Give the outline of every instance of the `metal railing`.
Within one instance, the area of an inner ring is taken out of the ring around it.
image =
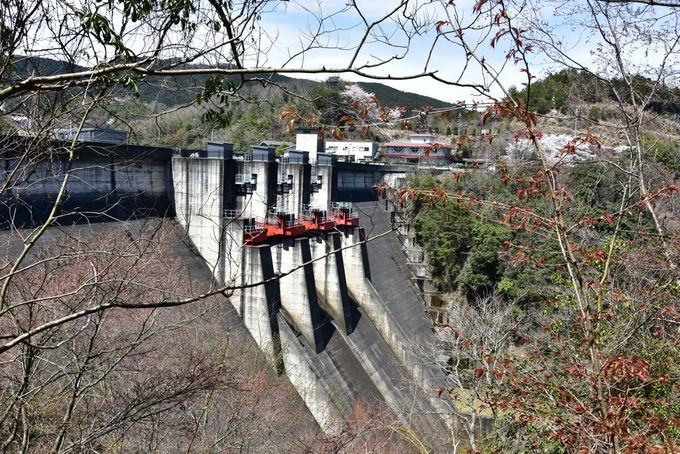
[[[302,204],[302,213],[300,217],[305,220],[308,221],[318,220],[320,222],[324,222],[332,220],[332,218],[328,216],[328,213],[326,209],[312,206],[309,204]]]
[[[296,220],[286,220],[285,222],[285,226],[286,228],[290,228],[298,226],[299,226],[303,225],[301,224]]]
[[[341,209],[352,210],[352,203],[350,202],[332,202],[332,205],[331,205],[333,209]]]
[[[264,220],[258,221],[263,224],[274,225],[280,225],[281,218],[285,218],[284,225],[285,228],[289,228],[302,225],[298,220],[289,218],[290,214],[286,212],[283,208],[279,207],[273,207],[268,211],[267,215]]]
[[[321,212],[326,211],[326,208],[325,207],[313,206],[310,204],[303,204],[302,207],[302,211],[305,212],[319,211]]]
[[[262,231],[265,230],[261,227],[256,225],[244,225],[243,227],[243,231],[247,233],[250,233],[258,231]]]
[[[256,179],[251,176],[253,175],[243,174],[237,174],[235,177],[235,183],[238,184],[256,184]]]
[[[267,215],[270,216],[276,216],[283,215],[287,214],[284,208],[282,207],[271,207],[268,211]]]
[[[243,153],[239,154],[234,154],[233,156],[234,160],[243,161],[252,161],[253,159],[252,153]]]
[[[333,218],[329,217],[324,211],[323,214],[319,215],[315,215],[312,213],[303,213],[301,216],[302,219],[308,221],[312,221],[325,222],[333,220]]]
[[[334,212],[339,213],[344,213],[346,217],[351,218],[357,217],[357,215],[353,209],[351,202],[332,202],[331,208]]]
[[[224,209],[224,215],[222,215],[226,218],[232,218],[230,219],[240,218],[243,214],[241,210]]]

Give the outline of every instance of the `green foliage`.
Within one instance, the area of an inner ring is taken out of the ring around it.
[[[452,200],[437,200],[434,204],[427,200],[419,200],[415,208],[414,226],[432,269],[435,283],[444,291],[458,290],[472,300],[494,292],[506,301],[515,302],[521,307],[532,305],[550,296],[557,285],[554,279],[563,277],[556,267],[560,257],[559,249],[554,243],[542,240],[532,233],[493,221],[495,213],[475,206],[472,210]],[[573,203],[582,216],[599,216],[616,208],[620,202],[621,191],[616,186],[616,174],[603,171],[598,164],[582,164],[568,170],[562,177],[575,191]],[[526,171],[522,169],[511,169],[508,183],[504,184],[498,175],[483,172],[467,173],[457,180],[447,179],[440,181],[430,176],[412,178],[409,182],[412,188],[429,189],[439,185],[452,194],[462,191],[480,198],[513,205],[518,203],[514,192],[523,187],[514,180]],[[542,196],[522,201],[529,208],[539,213],[549,210],[549,204]],[[595,227],[605,232],[614,227],[603,222]]]
[[[154,112],[145,104],[136,100],[132,100],[119,105],[114,108],[116,116],[123,118],[130,119],[137,118],[144,115],[149,115]]]
[[[117,56],[122,56],[129,58],[133,56],[133,52],[125,46],[123,41],[113,30],[111,25],[106,17],[96,12],[90,12],[83,14],[80,18],[82,28],[98,42],[104,45],[110,45],[114,47]]]
[[[459,279],[460,284],[466,293],[474,295],[484,295],[491,292],[503,273],[503,265],[499,256],[499,252],[502,248],[503,243],[512,239],[512,234],[509,228],[504,226],[475,220],[472,224],[472,243],[465,268]]]
[[[598,220],[592,227],[594,231],[600,234],[612,233],[615,227],[612,215],[619,211],[623,194],[623,189],[620,180],[626,176],[609,166],[601,163],[584,162],[566,169],[563,178],[563,185],[571,189],[572,199],[568,218],[573,224],[585,218],[593,218]],[[649,228],[653,225],[651,219],[646,216],[626,216],[621,219],[622,238],[634,238],[634,232],[640,228]],[[627,167],[621,160],[622,168]],[[610,222],[603,220],[609,218]]]
[[[529,109],[544,115],[553,109],[560,110],[566,105],[567,94],[570,86],[574,83],[577,78],[588,77],[574,71],[569,71],[565,70],[555,74],[551,74],[542,80],[532,83],[529,91],[525,88],[520,91],[513,87],[509,93],[514,97],[523,99],[526,104],[527,97],[531,97],[528,103]]]
[[[334,125],[338,123],[343,116],[351,113],[351,99],[342,94],[344,88],[342,84],[335,85],[325,84],[318,84],[310,87],[308,93],[311,100],[311,107],[316,114],[317,121],[327,125]]]
[[[515,87],[510,87],[509,94],[517,99],[521,99],[526,103],[529,96],[528,106],[530,110],[543,114],[553,110],[566,111],[568,97],[577,96],[580,101],[590,103],[607,102],[605,101],[631,103],[633,95],[636,103],[649,102],[648,109],[659,113],[680,114],[680,89],[663,85],[656,87],[657,94],[652,99],[648,98],[656,84],[653,80],[643,76],[635,75],[630,82],[632,89],[632,94],[626,81],[614,79],[609,82],[599,79],[587,73],[573,70],[564,70],[531,83],[530,92],[525,88],[519,90]],[[587,113],[587,117],[594,120],[600,119],[601,113],[598,108],[592,107]]]
[[[576,208],[571,213],[574,221],[585,216],[598,217],[605,213],[617,211],[621,202],[622,192],[621,186],[618,182],[618,175],[604,164],[584,162],[565,170],[564,185],[570,188],[573,199],[572,208]]]
[[[231,140],[234,145],[234,150],[244,152],[250,151],[253,144],[257,144],[263,140],[271,136],[273,124],[268,115],[263,115],[261,110],[257,109],[249,109],[244,112],[238,117],[239,121],[234,123],[231,129]]]
[[[443,199],[432,203],[422,200],[417,203],[417,214],[414,218],[414,225],[420,242],[423,246],[433,273],[434,282],[442,288],[448,290],[458,289],[469,295],[484,295],[492,291],[504,273],[504,265],[498,254],[504,242],[511,240],[512,232],[507,227],[478,219],[471,211],[450,200]],[[429,176],[421,179],[412,179],[411,184],[423,189],[428,189],[439,184],[433,177]]]
[[[522,99],[526,102],[528,97],[530,97],[529,104],[529,108],[534,111],[539,113],[544,114],[554,109],[560,110],[565,106],[570,78],[570,72],[564,71],[554,75],[550,75],[543,80],[532,83],[529,90],[525,89],[519,91],[513,86],[510,91],[511,96]]]
[[[671,172],[673,178],[680,176],[680,145],[677,139],[663,139],[647,134],[643,136],[643,141],[642,145],[644,158],[662,165]]]
[[[465,255],[469,248],[471,232],[469,226],[471,216],[466,212],[445,201],[441,201],[421,211],[415,218],[414,223],[419,239],[427,254],[428,261],[432,269],[435,283],[444,288],[452,288],[465,260]]]

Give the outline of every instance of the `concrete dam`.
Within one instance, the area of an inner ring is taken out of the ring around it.
[[[137,216],[174,216],[213,276],[216,288],[227,288],[224,294],[272,367],[280,373],[285,373],[321,427],[330,433],[342,430],[344,418],[359,402],[385,404],[401,421],[415,431],[433,438],[451,424],[436,393],[444,379],[442,370],[420,355],[434,346],[432,326],[410,276],[385,209],[375,199],[374,186],[384,180],[404,177],[383,166],[338,163],[332,155],[319,154],[315,163],[310,163],[308,152],[292,150],[285,157],[277,158],[272,148],[256,147],[246,156],[235,155],[230,144],[209,142],[206,150],[183,150],[125,145],[79,144],[73,161],[62,155],[23,167],[16,157],[0,155],[1,185],[10,184],[0,200],[2,228],[40,223],[56,196],[66,171],[70,173],[65,195],[57,214],[59,223],[72,223],[84,217],[106,222]]]

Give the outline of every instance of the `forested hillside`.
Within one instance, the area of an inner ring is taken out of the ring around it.
[[[136,90],[121,90],[120,95],[127,95],[136,97],[141,103],[173,107],[194,102],[212,76],[206,75],[185,75],[187,76],[168,77],[151,76],[136,83]],[[415,108],[427,106],[438,107],[445,107],[449,104],[440,100],[417,94],[404,92],[380,83],[370,82],[360,82],[359,85],[369,92],[373,92],[380,101],[383,106],[391,108],[408,104]],[[13,78],[17,80],[34,75],[52,75],[67,72],[84,71],[83,67],[65,62],[42,57],[16,58],[12,71],[13,75],[9,79]],[[300,78],[293,78],[278,74],[259,74],[255,76],[244,76],[245,79],[256,77],[261,83],[249,86],[245,93],[256,97],[260,89],[267,81],[294,91],[300,89],[310,90],[327,83]],[[242,80],[239,76],[224,80],[224,84],[237,84]],[[206,67],[199,65],[181,65],[177,68],[189,69]],[[164,65],[168,62],[159,62],[159,65]]]
[[[529,108],[537,113],[544,114],[552,110],[560,111],[566,114],[569,107],[575,108],[578,101],[594,105],[600,103],[631,104],[631,87],[636,96],[643,98],[649,95],[654,91],[656,95],[649,102],[648,109],[659,114],[680,114],[680,88],[664,85],[662,80],[659,87],[654,86],[659,82],[640,75],[633,75],[629,83],[620,79],[602,79],[584,71],[568,70],[563,70],[557,73],[551,74],[531,84],[530,93],[524,88],[520,90],[512,86],[510,92],[515,97],[526,101],[529,96]],[[592,107],[581,114],[585,116],[596,117],[599,113],[596,107]]]
[[[483,139],[466,142],[474,147],[495,147],[496,167],[492,172],[480,170],[437,176],[413,175],[407,189],[392,192],[397,202],[408,213],[435,285],[442,292],[438,333],[446,346],[451,373],[449,385],[440,391],[458,405],[459,411],[481,417],[495,411],[497,432],[488,435],[485,443],[511,451],[520,446],[547,452],[569,452],[615,432],[623,443],[653,445],[680,438],[677,424],[667,424],[680,416],[676,383],[680,353],[677,342],[678,294],[677,264],[680,259],[678,200],[680,148],[677,138],[677,89],[637,76],[625,80],[596,78],[592,74],[565,71],[534,81],[520,92],[513,88],[504,103],[487,110],[488,127],[510,130],[514,138],[495,137],[497,145],[486,145]],[[606,416],[593,416],[599,410]]]

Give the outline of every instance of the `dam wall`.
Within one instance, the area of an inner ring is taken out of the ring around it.
[[[1,181],[8,188],[0,198],[0,219],[8,228],[39,223],[50,210],[68,174],[62,203],[57,208],[59,222],[120,220],[143,216],[174,216],[185,232],[185,238],[213,275],[213,287],[225,295],[275,372],[286,374],[321,427],[331,433],[343,430],[345,419],[358,405],[388,407],[400,422],[421,434],[446,433],[447,421],[440,418],[441,409],[435,397],[442,372],[433,365],[425,366],[415,353],[432,342],[432,334],[420,300],[386,258],[392,253],[393,243],[375,235],[390,232],[392,226],[372,218],[371,211],[377,197],[376,188],[382,181],[399,181],[404,173],[391,173],[387,167],[337,162],[333,156],[319,153],[313,165],[305,152],[294,150],[279,158],[271,148],[254,147],[251,154],[235,156],[230,144],[209,142],[206,150],[185,150],[124,145],[79,144],[72,160],[62,153],[24,169],[16,157],[0,154]]]

